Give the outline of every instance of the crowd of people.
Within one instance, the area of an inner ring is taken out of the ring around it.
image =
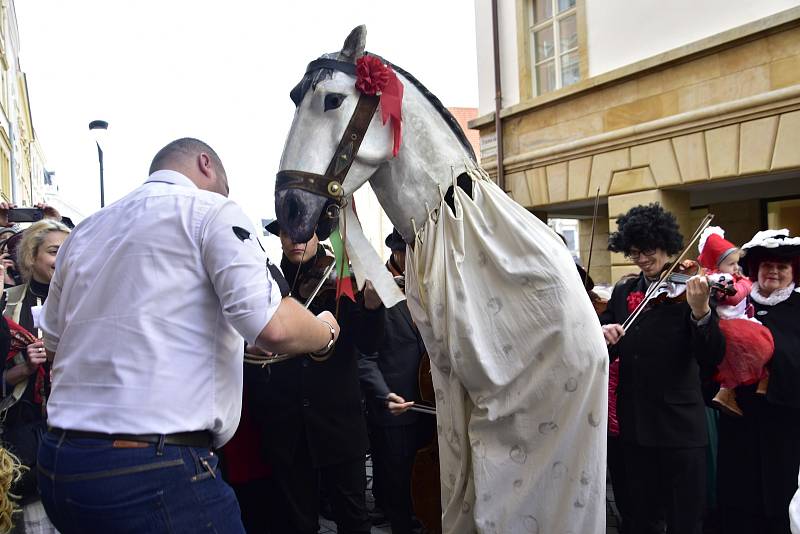
[[[168,144],[154,157],[146,183],[71,231],[54,210],[41,205],[46,218],[25,229],[0,261],[6,321],[0,321],[0,347],[7,354],[0,404],[3,449],[0,458],[0,490],[15,497],[0,502],[0,532],[186,532],[317,533],[320,513],[332,516],[340,533],[369,533],[376,516],[367,509],[365,457],[371,455],[375,504],[396,534],[423,532],[411,497],[417,451],[436,439],[436,416],[420,408],[420,368],[426,364],[426,349],[405,302],[386,309],[370,283],[350,294],[342,270],[330,276],[335,254],[316,237],[295,244],[274,220],[264,228],[281,240],[281,264],[270,264],[246,215],[227,197],[229,188],[224,165],[209,145],[186,137]],[[710,227],[674,277],[660,279],[685,244],[675,217],[657,204],[636,206],[618,218],[608,246],[640,269],[617,283],[599,318],[609,351],[608,467],[624,534],[699,533],[715,525],[720,533],[790,533],[790,505],[800,473],[800,239],[783,230],[764,230],[739,247],[725,239],[723,229]],[[385,238],[391,254],[386,266],[403,289],[406,244],[396,231]],[[8,226],[9,205],[0,203],[0,226]]]
[[[608,461],[616,502],[622,515],[622,532],[633,534],[671,532],[699,534],[714,521],[720,533],[790,533],[789,504],[798,487],[800,403],[800,329],[797,325],[800,298],[796,286],[800,280],[800,238],[790,237],[785,229],[759,232],[741,248],[724,239],[722,228],[708,229],[701,238],[698,260],[706,276],[666,282],[636,320],[621,326],[640,305],[667,265],[684,246],[675,217],[657,204],[635,207],[617,219],[618,230],[609,237],[609,250],[622,253],[641,270],[616,284],[606,310],[600,316],[612,361],[610,372],[610,426]],[[748,281],[739,272],[739,263],[745,267]]]

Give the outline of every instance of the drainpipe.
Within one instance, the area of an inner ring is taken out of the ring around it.
[[[497,0],[491,0],[492,18],[493,49],[494,69],[495,95],[495,118],[496,140],[497,182],[498,186],[505,192],[506,190],[504,172],[503,134],[502,125],[500,114],[502,103],[501,78],[499,42],[498,11]]]
[[[15,205],[19,201],[18,197],[19,195],[17,183],[17,179],[15,151],[15,144],[17,141],[17,137],[15,134],[13,123],[9,123],[9,138],[11,149],[9,154],[11,187],[11,203]]]

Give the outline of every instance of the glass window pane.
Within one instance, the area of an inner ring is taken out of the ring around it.
[[[552,90],[555,89],[556,82],[555,71],[555,61],[549,61],[551,62],[536,66],[536,74],[537,94],[543,94]]]
[[[552,25],[545,28],[534,32],[535,54],[535,62],[540,62],[554,56],[555,51],[554,34]]]
[[[767,202],[768,222],[768,227],[773,229],[778,228],[787,228],[790,232],[790,236],[795,236],[800,235],[800,199],[796,198],[786,200]]]
[[[558,0],[558,9],[559,13],[564,11],[573,7],[575,7],[576,3],[576,0]]]
[[[552,17],[552,0],[534,0],[534,24],[538,24]]]
[[[559,50],[563,52],[577,47],[578,43],[576,17],[575,15],[570,15],[559,20],[559,42],[560,46]]]
[[[579,59],[579,53],[575,52],[561,56],[561,70],[562,88],[577,82],[580,78]]]

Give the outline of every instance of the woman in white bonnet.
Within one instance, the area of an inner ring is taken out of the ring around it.
[[[748,275],[753,282],[750,299],[755,309],[755,316],[773,334],[775,349],[770,365],[770,381],[765,395],[756,394],[756,385],[736,387],[736,399],[745,414],[741,417],[731,417],[721,412],[719,424],[718,491],[722,533],[731,534],[747,533],[786,534],[790,531],[789,504],[798,487],[798,472],[800,468],[800,327],[800,237],[790,237],[787,229],[758,232],[742,249],[746,251],[745,261]]]

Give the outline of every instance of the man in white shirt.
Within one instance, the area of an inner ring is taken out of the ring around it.
[[[291,298],[284,299],[268,273],[266,259],[249,220],[228,195],[227,177],[219,157],[206,143],[186,137],[166,145],[154,158],[147,182],[130,194],[82,222],[61,249],[41,320],[47,354],[53,359],[53,386],[48,405],[50,431],[43,437],[39,459],[39,484],[47,512],[60,532],[244,532],[232,490],[218,477],[217,458],[211,448],[222,446],[233,434],[239,422],[242,393],[242,358],[244,341],[274,353],[327,353],[338,336],[338,323],[328,311],[316,317]]]

